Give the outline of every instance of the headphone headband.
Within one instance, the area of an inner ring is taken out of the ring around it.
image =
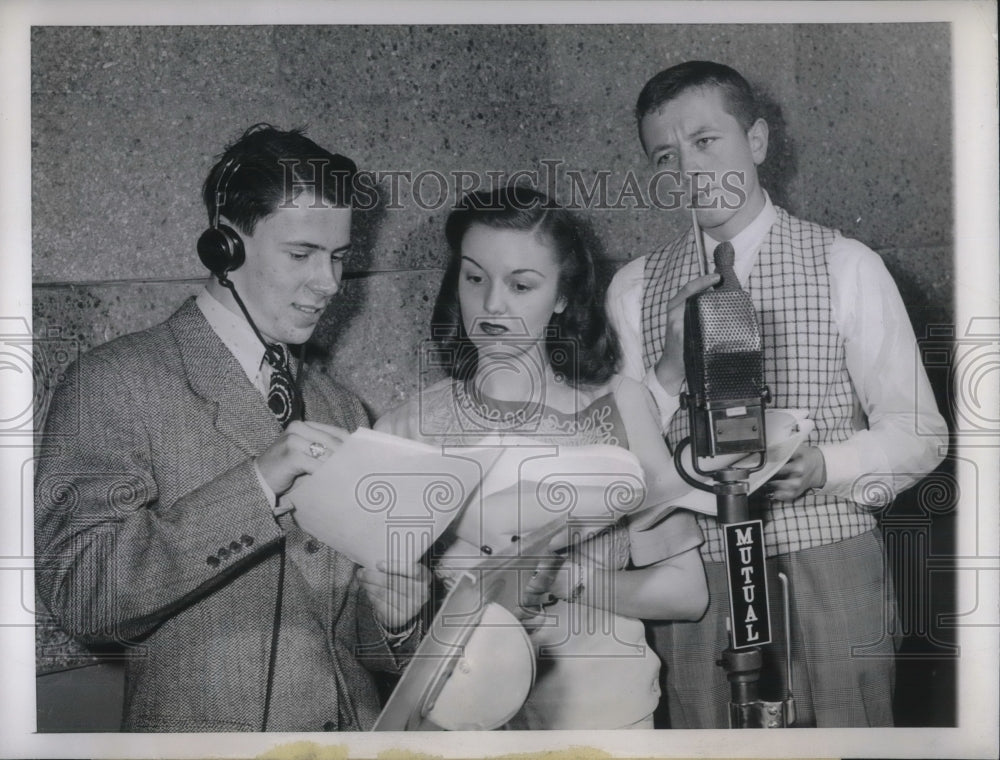
[[[226,202],[229,184],[240,167],[234,156],[229,158],[223,167],[216,184],[215,199],[214,207],[215,207],[214,219],[212,223],[213,228],[218,228],[221,214],[221,209]],[[235,165],[227,179],[226,174],[230,167]],[[222,180],[226,178],[226,184],[224,190],[222,187]]]

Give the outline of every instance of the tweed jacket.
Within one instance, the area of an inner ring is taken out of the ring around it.
[[[135,731],[356,730],[369,729],[380,709],[371,670],[399,669],[355,577],[356,566],[298,528],[290,514],[275,519],[251,462],[277,438],[281,429],[262,398],[190,298],[169,320],[148,330],[119,338],[82,356],[53,396],[35,476],[37,588],[64,629],[86,643],[118,643],[127,655],[123,729]],[[307,418],[352,429],[368,423],[358,399],[331,381],[319,367],[306,367],[302,386]],[[268,700],[268,671],[274,672]]]

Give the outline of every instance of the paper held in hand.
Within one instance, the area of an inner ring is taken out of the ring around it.
[[[806,440],[814,425],[804,410],[792,409],[766,409],[765,414],[767,444],[766,461],[762,469],[750,474],[748,478],[749,493],[753,493],[777,473],[801,444]],[[717,512],[717,501],[714,493],[691,488],[682,497],[672,493],[663,498],[651,492],[646,500],[650,504],[662,505],[643,510],[632,522],[633,527],[641,530],[653,524],[675,508],[683,508],[714,516]],[[723,456],[699,459],[699,467],[706,472],[738,466],[741,460],[755,461],[756,455],[731,454]],[[683,454],[682,459],[687,472],[693,477],[709,486],[713,485],[713,480],[696,473],[691,466],[690,447]]]
[[[561,516],[591,533],[635,510],[644,500],[644,478],[638,459],[629,451],[613,445],[575,446],[548,444],[523,437],[491,435],[468,445],[444,446],[422,443],[367,429],[358,429],[314,474],[301,477],[282,500],[295,506],[294,518],[302,529],[363,566],[372,566],[381,559],[416,562],[454,521],[454,532],[475,546],[501,547]]]
[[[446,529],[475,548],[477,556],[501,550],[559,517],[565,520],[567,528],[554,539],[551,549],[582,539],[626,515],[632,515],[632,526],[639,530],[650,527],[678,507],[715,515],[717,503],[713,494],[691,489],[678,478],[657,479],[664,490],[649,493],[639,459],[625,448],[608,445],[571,446],[551,444],[520,436],[490,435],[470,444],[445,446],[422,443],[368,429],[358,429],[314,474],[301,477],[282,500],[295,506],[294,518],[302,529],[364,567],[389,558],[410,564],[419,560]],[[750,491],[757,489],[785,463],[813,426],[798,410],[767,410],[768,459],[764,469],[749,476]],[[719,468],[733,463],[737,456],[701,462],[703,469]]]

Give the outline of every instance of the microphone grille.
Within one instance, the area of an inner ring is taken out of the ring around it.
[[[685,325],[685,363],[691,371],[688,378],[689,391],[701,392],[708,401],[753,398],[757,397],[763,384],[763,359],[761,338],[752,302],[748,294],[743,290],[731,291],[708,291],[690,302],[695,306],[689,313],[694,323],[691,330]]]

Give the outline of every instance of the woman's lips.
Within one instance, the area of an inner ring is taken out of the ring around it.
[[[479,331],[489,336],[497,336],[505,334],[510,331],[507,326],[501,324],[488,322],[479,322]]]

